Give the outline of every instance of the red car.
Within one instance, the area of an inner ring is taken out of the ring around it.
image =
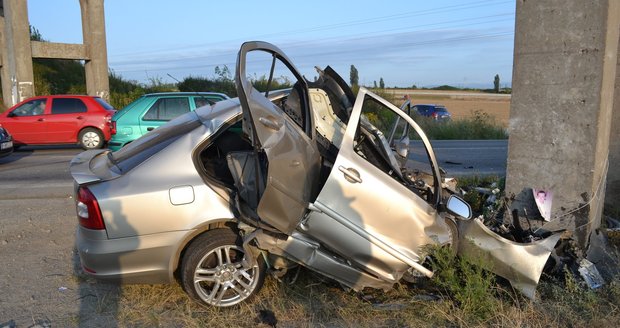
[[[55,95],[51,96],[41,96],[30,98],[19,103],[0,115],[0,124],[9,131],[13,137],[15,146],[40,144],[65,144],[76,143],[85,149],[91,149],[102,148],[112,135],[112,126],[111,117],[115,113],[115,109],[100,97],[77,95]]]

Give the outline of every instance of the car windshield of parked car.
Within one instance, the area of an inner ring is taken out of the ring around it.
[[[25,103],[15,109],[10,113],[14,116],[28,116],[43,115],[46,104],[46,99],[35,99],[37,100],[32,100]]]
[[[118,167],[121,172],[126,172],[130,170],[167,146],[179,138],[179,137],[201,125],[201,121],[195,113],[191,112],[181,116],[156,129],[151,131],[114,153],[110,152],[112,162]]]

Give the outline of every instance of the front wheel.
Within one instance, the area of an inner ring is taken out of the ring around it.
[[[255,266],[248,269],[243,267],[242,262],[245,254],[242,246],[241,239],[236,233],[229,229],[215,229],[205,233],[192,242],[182,258],[181,271],[181,285],[186,292],[195,302],[220,307],[226,307],[235,305],[248,299],[256,293],[262,286],[265,276],[265,264],[260,256]]]
[[[93,149],[98,149],[103,147],[105,141],[102,132],[97,129],[93,128],[85,128],[79,133],[78,138],[78,142],[81,147],[86,150]]]

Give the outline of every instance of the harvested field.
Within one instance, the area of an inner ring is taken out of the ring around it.
[[[481,111],[488,114],[506,128],[509,120],[511,95],[503,94],[493,94],[476,92],[458,91],[413,90],[399,89],[386,89],[385,94],[393,94],[392,102],[398,105],[402,104],[403,97],[406,93],[410,95],[414,104],[439,104],[443,105],[449,110],[452,115],[453,119],[457,119],[469,117],[476,111]]]

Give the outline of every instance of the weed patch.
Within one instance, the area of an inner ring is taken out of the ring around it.
[[[435,140],[474,140],[497,139],[507,139],[508,135],[504,127],[488,114],[479,110],[472,112],[471,117],[462,119],[439,122],[429,117],[425,117],[415,114],[414,119],[421,127],[429,138]]]

